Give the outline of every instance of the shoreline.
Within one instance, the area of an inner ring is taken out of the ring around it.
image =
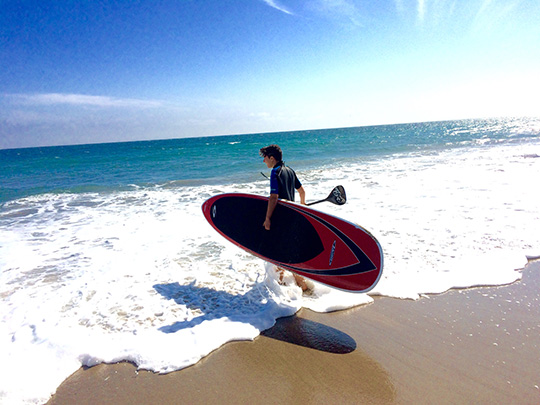
[[[237,341],[226,344],[189,368],[162,375],[138,369],[131,363],[106,364],[80,369],[63,382],[47,403],[51,405],[97,403],[129,404],[134,403],[264,403],[376,403],[540,403],[540,261],[536,260],[526,266],[521,280],[505,286],[453,289],[439,295],[427,295],[416,301],[376,296],[373,304],[330,313],[316,313],[302,308],[295,316],[279,319],[274,327],[264,332],[253,341]]]

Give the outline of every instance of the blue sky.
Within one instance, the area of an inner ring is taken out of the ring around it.
[[[482,117],[540,115],[540,2],[536,0],[388,0],[366,1],[344,0],[278,0],[44,1],[12,1],[0,3],[0,148],[172,138],[326,128]]]

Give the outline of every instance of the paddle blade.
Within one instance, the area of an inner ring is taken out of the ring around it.
[[[326,199],[313,202],[306,204],[309,206],[317,204],[323,202],[331,202],[337,205],[342,205],[346,203],[346,195],[343,186],[338,186],[334,188],[330,194]]]
[[[334,188],[328,197],[327,200],[337,205],[342,205],[346,203],[346,195],[344,187],[340,185]]]

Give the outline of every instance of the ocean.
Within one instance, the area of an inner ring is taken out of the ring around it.
[[[253,339],[280,318],[294,314],[302,307],[323,313],[374,302],[372,297],[379,295],[403,299],[421,299],[425,294],[440,293],[452,288],[507,284],[518,280],[528,258],[540,256],[538,181],[540,177],[540,119],[507,119],[470,120],[122,143],[0,150],[0,337],[3,365],[0,371],[0,403],[44,403],[67,376],[81,367],[107,362],[129,361],[145,369],[165,374],[192,365],[228,341]],[[335,185],[344,185],[348,199],[346,205],[318,204],[317,209],[362,225],[378,239],[385,255],[382,279],[369,294],[345,293],[316,283],[312,294],[304,296],[289,274],[282,285],[278,283],[274,268],[226,241],[207,224],[200,209],[203,202],[217,193],[242,192],[268,195],[268,171],[257,151],[272,142],[282,146],[285,162],[296,170],[310,201],[324,199]]]

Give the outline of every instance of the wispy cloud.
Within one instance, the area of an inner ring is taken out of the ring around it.
[[[361,12],[353,0],[314,0],[308,3],[307,7],[317,12],[321,16],[334,20],[346,25],[362,26],[361,20],[362,18]]]
[[[115,107],[150,108],[160,107],[164,104],[161,101],[124,98],[117,98],[105,96],[99,96],[76,94],[47,93],[41,94],[4,94],[4,98],[16,104],[42,106],[66,105],[77,106],[87,106],[102,107],[106,108]]]
[[[417,10],[418,20],[420,23],[421,24],[423,23],[425,18],[426,8],[425,0],[418,0],[417,5]]]
[[[484,13],[489,7],[492,2],[492,0],[483,0],[479,10],[478,13],[478,15],[483,15]]]
[[[403,0],[394,0],[394,2],[396,9],[399,13],[401,13],[405,11],[405,7],[403,3]]]
[[[526,2],[522,0],[472,0],[465,2],[457,0],[392,0],[394,6],[398,16],[406,21],[414,21],[417,27],[424,29],[450,28],[454,30],[458,23],[462,32],[469,28],[475,34],[482,32],[496,32],[505,24],[509,26],[517,22],[510,19],[517,14],[516,10],[523,14],[522,9]],[[324,0],[312,0],[319,3]],[[344,0],[325,0],[329,1],[346,1]]]
[[[162,138],[170,138],[177,137],[187,131],[199,131],[196,136],[202,131],[188,122],[193,115],[189,108],[173,102],[158,100],[149,100],[78,94],[47,93],[43,94],[0,94],[0,149],[33,146],[100,142],[145,139],[149,137]]]
[[[261,0],[267,5],[273,8],[289,15],[311,18],[315,17],[333,21],[345,26],[362,26],[362,14],[357,4],[360,0],[312,0],[304,2],[292,2],[296,8],[294,12],[290,7],[284,5],[276,0]]]
[[[294,15],[295,14],[277,2],[273,0],[264,0],[262,1],[271,7],[282,12],[290,15]]]
[[[501,1],[497,2],[492,0],[483,0],[473,20],[472,29],[474,33],[483,32],[488,32],[497,30],[504,21],[509,21],[509,17],[519,5],[521,1]]]

